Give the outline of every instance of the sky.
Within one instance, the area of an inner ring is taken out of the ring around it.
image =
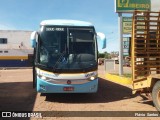
[[[118,15],[115,11],[114,0],[0,0],[1,7],[0,8],[0,30],[28,30],[32,31],[37,30],[39,29],[39,25],[42,20],[51,19],[69,19],[87,21],[93,23],[95,27],[97,32],[101,32],[105,34],[106,35],[107,43],[107,48],[103,50],[99,49],[100,53],[105,51],[110,52],[119,50],[118,29]],[[160,1],[158,0],[151,0],[152,4],[152,10],[160,10]]]

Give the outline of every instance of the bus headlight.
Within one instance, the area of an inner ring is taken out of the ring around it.
[[[89,78],[91,79],[89,80],[94,80],[96,78],[93,76]]]
[[[41,76],[41,79],[46,80],[46,77],[45,76]]]
[[[92,81],[96,79],[98,77],[97,72],[91,72],[86,74],[85,73],[85,78],[86,76],[87,80]]]
[[[88,78],[89,81],[93,81],[93,80],[97,79],[97,75],[93,76],[92,76]]]

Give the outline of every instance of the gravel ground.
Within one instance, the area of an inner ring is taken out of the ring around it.
[[[102,78],[99,78],[99,88],[97,93],[91,94],[42,94],[38,93],[33,89],[32,88],[32,70],[28,69],[0,70],[0,110],[3,111],[72,111],[66,113],[68,117],[46,117],[42,119],[56,119],[60,120],[81,119],[85,120],[86,119],[90,119],[94,120],[105,119],[103,120],[109,119],[111,120],[116,118],[117,117],[70,117],[75,115],[77,113],[74,111],[83,111],[81,112],[89,111],[93,111],[92,115],[93,114],[96,115],[94,111],[115,111],[115,114],[119,112],[116,111],[156,111],[155,107],[153,105],[152,101],[147,100],[143,95],[132,95],[132,91],[131,86],[126,86],[111,82],[103,78],[104,72],[103,66],[99,66],[99,73]],[[156,118],[146,117],[140,118],[142,117],[131,117],[133,118],[125,117],[120,117],[122,118],[117,118],[122,120],[125,119],[131,119],[129,120],[135,119],[137,120],[142,119],[147,120],[154,119],[159,120]],[[80,116],[85,116],[82,114],[84,113],[80,114]],[[61,112],[57,113],[58,115],[62,113]],[[25,119],[29,119],[31,118],[27,118]]]

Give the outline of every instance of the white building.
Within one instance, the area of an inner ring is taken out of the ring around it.
[[[28,55],[33,54],[33,50],[30,45],[30,36],[32,31],[28,31],[14,30],[0,30],[0,67],[25,67],[29,66],[28,57]]]

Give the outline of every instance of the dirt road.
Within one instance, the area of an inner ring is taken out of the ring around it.
[[[102,78],[99,78],[99,88],[97,93],[93,94],[44,94],[36,93],[36,92],[32,87],[32,70],[30,69],[18,69],[16,70],[0,70],[0,110],[3,111],[155,111],[152,101],[150,101],[146,100],[144,96],[134,95],[132,95],[132,93],[131,86],[125,86],[115,83],[109,81]],[[53,117],[55,118],[48,118],[51,119],[70,119],[69,117],[65,118]],[[103,74],[103,72],[101,68],[99,68],[99,74]],[[100,118],[95,117],[91,119],[98,119]],[[84,119],[84,118],[80,117],[79,119]],[[101,117],[101,119],[107,119],[102,117]],[[72,119],[76,119],[74,116]],[[152,118],[147,118],[148,120]],[[85,119],[89,119],[90,118],[86,118]],[[141,118],[136,118],[139,119]]]

